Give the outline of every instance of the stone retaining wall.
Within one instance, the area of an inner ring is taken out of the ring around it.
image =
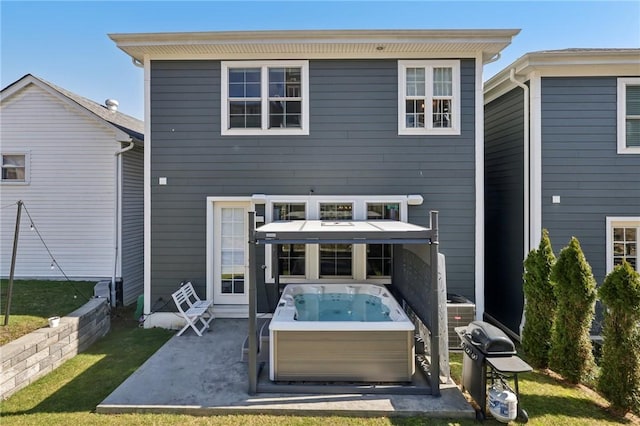
[[[78,353],[84,351],[99,338],[107,334],[110,329],[110,308],[106,298],[94,298],[78,309],[67,316],[60,318],[59,326],[54,328],[47,327],[42,328],[0,347],[1,366],[0,371],[0,398],[5,399],[24,387],[55,369]]]

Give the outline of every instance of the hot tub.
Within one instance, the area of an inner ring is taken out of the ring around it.
[[[338,381],[361,382],[410,382],[414,372],[414,326],[397,302],[385,287],[371,284],[288,284],[284,290],[270,324],[270,379],[274,381]]]

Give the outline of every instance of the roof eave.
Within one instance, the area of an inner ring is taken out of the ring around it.
[[[155,58],[168,58],[194,57],[226,59],[237,59],[243,57],[253,57],[293,59],[337,58],[406,57],[442,55],[450,55],[460,52],[474,56],[479,51],[492,55],[499,52],[511,43],[513,37],[518,34],[520,30],[345,30],[281,31],[215,32],[174,33],[108,34],[118,47],[137,60],[142,61],[145,55]]]
[[[539,72],[541,76],[553,77],[574,76],[593,76],[640,75],[640,49],[604,49],[580,50],[574,50],[530,52],[524,55],[500,71],[484,84],[485,104],[498,97],[496,95],[516,86],[510,79],[511,70],[515,70],[516,76],[526,80],[531,73],[535,71]]]

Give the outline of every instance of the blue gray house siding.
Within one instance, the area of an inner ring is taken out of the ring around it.
[[[541,77],[541,83],[542,227],[548,229],[556,256],[573,235],[578,238],[598,284],[602,283],[606,274],[606,216],[640,216],[640,155],[622,155],[617,153],[617,77]],[[485,106],[485,217],[486,247],[485,282],[486,312],[512,330],[518,332],[523,305],[522,276],[524,212],[522,206],[524,192],[524,172],[522,89],[516,88]],[[552,200],[553,195],[559,195],[562,202],[553,205]],[[592,331],[598,333],[598,324]]]
[[[312,188],[315,195],[376,195],[421,194],[424,198],[423,206],[409,207],[409,221],[428,226],[428,210],[440,210],[441,250],[447,257],[447,278],[450,291],[474,299],[475,241],[475,60],[461,61],[462,133],[458,136],[397,136],[397,60],[310,60],[310,134],[306,136],[220,136],[220,61],[152,61],[151,66],[151,301],[152,311],[172,308],[170,294],[182,280],[191,280],[201,295],[205,293],[206,273],[206,196],[248,196],[255,193],[286,195],[307,195]],[[158,186],[158,177],[167,177],[168,185]]]
[[[144,148],[140,145],[122,154],[122,204],[121,209],[122,219],[122,263],[121,268],[123,283],[123,299],[125,306],[135,302],[138,296],[143,294],[144,290],[144,156]]]
[[[617,155],[617,129],[616,124],[617,108],[616,77],[570,77],[565,78],[542,78],[542,226],[548,229],[556,253],[567,244],[572,236],[577,237],[598,283],[602,283],[606,274],[606,216],[640,216],[640,155]],[[560,195],[561,204],[551,204],[552,195]]]
[[[514,331],[518,330],[523,306],[522,284],[524,241],[524,127],[523,89],[516,88],[491,102],[485,106],[485,312]]]

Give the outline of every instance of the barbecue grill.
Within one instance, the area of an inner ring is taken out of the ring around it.
[[[455,330],[462,342],[463,355],[462,383],[463,389],[468,392],[480,408],[477,416],[479,420],[484,420],[487,416],[487,386],[494,390],[499,389],[507,390],[515,394],[515,397],[519,400],[518,374],[533,370],[527,363],[517,356],[514,344],[503,331],[492,325],[482,321],[474,321],[465,327],[456,327]],[[492,413],[499,421],[508,421],[507,414],[503,413],[504,417],[498,413],[499,408],[507,408],[495,406],[495,398],[492,398]],[[518,420],[525,422],[529,420],[525,410],[518,406],[517,411]],[[515,385],[512,389],[508,382],[512,378]]]

